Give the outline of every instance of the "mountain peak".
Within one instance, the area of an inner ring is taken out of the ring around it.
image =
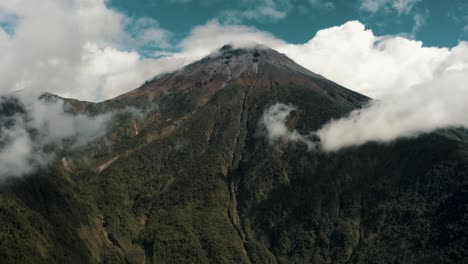
[[[263,55],[267,55],[271,57],[281,57],[286,58],[290,60],[287,56],[267,46],[262,44],[258,44],[245,46],[241,46],[237,47],[231,44],[225,44],[215,52],[206,57],[216,58],[220,56],[235,56],[250,55],[250,57],[257,58],[255,62]]]
[[[256,43],[254,44],[237,46],[233,44],[229,43],[227,43],[217,50],[222,53],[233,51],[238,51],[236,52],[243,51],[247,51],[245,52],[257,50],[259,49],[264,50],[268,50],[273,51],[275,50],[265,45]]]
[[[279,87],[306,87],[340,105],[347,106],[344,108],[360,106],[366,97],[344,88],[305,68],[296,63],[285,55],[264,45],[253,45],[245,47],[237,47],[230,44],[226,44],[213,53],[174,72],[161,75],[146,83],[140,88],[118,97],[114,100],[120,101],[135,100],[135,105],[139,105],[145,98],[151,98],[168,107],[172,107],[170,101],[180,97],[187,101],[182,107],[193,110],[205,104],[220,92],[227,89],[239,90],[243,93],[253,91],[257,94],[275,94]]]
[[[181,71],[202,67],[208,65],[212,68],[220,69],[226,67],[230,69],[229,71],[235,70],[239,75],[247,70],[254,70],[256,75],[267,67],[270,71],[274,68],[281,71],[289,71],[319,79],[325,79],[321,75],[314,73],[298,64],[284,54],[267,46],[260,44],[255,44],[247,46],[243,46],[237,47],[232,44],[225,44],[216,51],[200,60],[193,63],[183,68]]]

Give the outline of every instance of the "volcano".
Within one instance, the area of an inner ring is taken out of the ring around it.
[[[21,179],[12,179],[0,186],[0,258],[3,263],[462,263],[468,261],[468,138],[464,131],[455,129],[441,131],[384,145],[373,143],[329,153],[309,149],[306,144],[282,139],[268,140],[260,120],[268,108],[278,103],[295,106],[286,121],[287,128],[303,134],[316,130],[332,119],[341,117],[367,104],[370,98],[347,89],[298,65],[286,56],[264,46],[239,49],[226,45],[216,52],[177,71],[158,76],[130,92],[101,103],[83,102],[47,94],[40,100],[62,100],[70,113],[94,115],[120,111],[124,113],[114,117],[105,135],[80,148],[71,148],[65,141],[50,147],[56,158],[51,165]]]

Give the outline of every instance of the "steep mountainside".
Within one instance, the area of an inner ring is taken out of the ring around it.
[[[464,130],[448,130],[385,145],[371,144],[330,153],[308,150],[306,145],[282,140],[270,145],[259,122],[265,110],[278,102],[297,106],[288,119],[288,126],[304,133],[315,130],[332,118],[337,118],[366,103],[369,99],[308,71],[276,51],[262,47],[250,49],[233,49],[226,45],[219,52],[175,72],[159,76],[133,91],[111,100],[95,104],[45,95],[42,100],[64,100],[69,112],[95,114],[116,112],[105,137],[79,148],[72,148],[64,142],[51,147],[58,157],[50,167],[20,179],[12,179],[0,185],[0,258],[3,263],[389,263],[464,263],[468,261],[468,138]]]

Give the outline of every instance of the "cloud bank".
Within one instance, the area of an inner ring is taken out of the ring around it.
[[[21,176],[35,171],[40,168],[44,167],[54,160],[54,153],[48,152],[44,149],[52,144],[62,143],[61,141],[66,139],[72,148],[82,146],[103,136],[107,131],[107,125],[111,118],[111,114],[105,114],[92,117],[80,114],[74,115],[65,112],[65,107],[62,100],[53,101],[33,100],[29,98],[7,97],[2,96],[0,99],[0,182],[8,177]]]
[[[68,1],[50,0],[38,1],[16,0],[0,1],[0,17],[12,17],[16,18],[11,32],[6,32],[4,28],[0,28],[0,95],[22,89],[26,93],[36,95],[46,91],[69,97],[93,101],[101,101],[118,95],[135,87],[158,72],[158,68],[163,69],[164,62],[144,58],[133,49],[140,47],[167,47],[170,34],[159,26],[157,21],[147,18],[133,20],[107,7],[105,0],[72,0]],[[132,29],[133,35],[128,33],[125,29]]]
[[[413,86],[431,80],[441,68],[450,67],[454,55],[461,55],[448,48],[422,47],[424,43],[396,36],[375,36],[371,30],[366,30],[363,24],[357,21],[352,21],[340,26],[330,28],[319,31],[310,41],[302,45],[288,45],[278,49],[303,66],[328,78],[348,88],[377,99],[383,99],[407,91]],[[462,43],[456,47],[463,47]]]
[[[316,132],[321,140],[321,148],[326,151],[335,151],[345,147],[360,145],[369,142],[389,142],[399,138],[413,137],[439,129],[446,128],[463,127],[468,129],[468,106],[467,102],[468,94],[468,88],[466,80],[468,75],[468,63],[462,68],[455,67],[442,73],[432,81],[415,86],[410,90],[397,97],[393,97],[383,101],[375,101],[367,108],[355,111],[345,118],[332,121]]]

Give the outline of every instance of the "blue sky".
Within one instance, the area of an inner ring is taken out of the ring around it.
[[[171,40],[175,43],[189,34],[193,27],[214,19],[223,24],[239,24],[253,26],[261,30],[270,32],[277,37],[291,43],[303,43],[311,39],[318,30],[339,25],[351,20],[358,20],[364,24],[377,35],[402,35],[422,41],[425,46],[453,47],[461,40],[466,40],[468,35],[468,0],[362,0],[357,1],[341,0],[283,0],[279,1],[269,0],[245,0],[235,1],[213,0],[142,0],[138,1],[118,0],[110,0],[109,5],[132,18],[149,17],[158,21],[161,27],[171,32]]]

